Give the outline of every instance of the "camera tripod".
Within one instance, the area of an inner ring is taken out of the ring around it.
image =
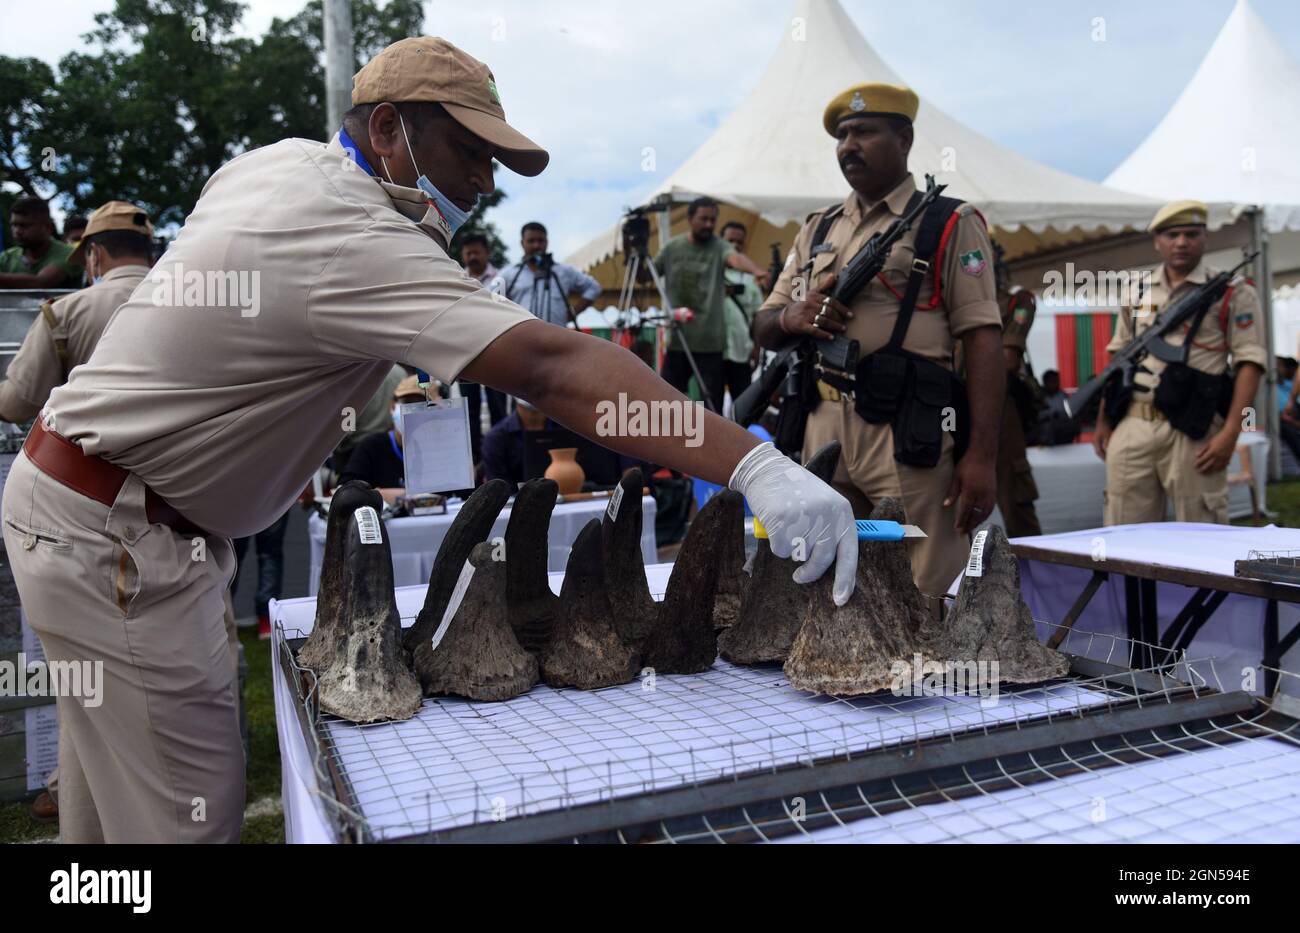
[[[657,363],[664,351],[663,331],[667,330],[670,337],[675,336],[700,390],[705,406],[713,413],[720,414],[714,407],[709,386],[703,377],[680,324],[677,320],[668,297],[665,284],[648,251],[648,223],[640,210],[630,212],[630,218],[624,228],[625,273],[619,296],[617,330],[624,331],[629,329],[636,288],[644,273],[648,273],[659,297],[661,312],[656,315],[644,315],[637,309],[640,326],[647,324],[656,327],[655,359]],[[645,237],[638,237],[639,226],[633,234],[627,229],[639,223],[645,224]]]

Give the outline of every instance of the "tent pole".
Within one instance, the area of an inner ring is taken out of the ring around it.
[[[1276,368],[1274,364],[1276,353],[1273,326],[1274,317],[1272,303],[1273,286],[1272,282],[1269,238],[1264,222],[1264,210],[1257,206],[1251,212],[1253,249],[1259,251],[1256,269],[1266,345],[1267,363],[1263,380],[1265,423],[1270,442],[1268,465],[1268,480],[1275,482],[1281,479],[1281,464],[1279,414],[1276,403]]]

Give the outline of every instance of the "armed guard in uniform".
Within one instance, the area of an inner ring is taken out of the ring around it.
[[[1107,464],[1105,524],[1109,525],[1164,521],[1168,499],[1172,501],[1176,521],[1228,523],[1226,471],[1267,361],[1259,317],[1259,298],[1251,281],[1239,276],[1228,288],[1223,298],[1167,340],[1173,346],[1186,346],[1189,333],[1194,332],[1185,362],[1166,363],[1146,355],[1137,371],[1131,392],[1110,391],[1098,416],[1094,447]],[[1207,206],[1197,201],[1178,201],[1161,208],[1150,225],[1156,248],[1164,261],[1149,283],[1133,288],[1119,314],[1116,332],[1107,350],[1115,353],[1150,326],[1163,309],[1206,283],[1216,274],[1205,265]],[[1228,373],[1230,359],[1236,375]]]
[[[779,280],[756,318],[755,333],[761,345],[773,350],[803,336],[825,341],[841,334],[859,343],[860,358],[852,372],[836,371],[820,355],[802,372],[810,390],[783,401],[808,407],[801,452],[806,457],[834,439],[844,446],[834,485],[850,500],[858,517],[866,517],[873,501],[886,496],[902,497],[909,521],[920,526],[928,537],[912,543],[911,557],[916,584],[927,594],[945,593],[968,555],[968,531],[991,513],[996,487],[994,468],[1005,381],[1000,353],[1001,331],[992,265],[993,251],[982,217],[967,203],[939,197],[891,250],[882,272],[852,299],[848,308],[830,296],[837,276],[874,235],[884,231],[923,199],[906,167],[919,100],[909,88],[868,83],[847,90],[832,100],[824,112],[823,127],[837,140],[836,157],[853,191],[843,203],[811,215],[799,234]],[[953,350],[960,337],[970,378],[965,386],[954,374]]]
[[[85,266],[94,283],[89,288],[43,303],[17,354],[7,368],[5,381],[0,384],[0,419],[19,424],[35,419],[54,388],[64,383],[72,369],[88,359],[117,308],[126,301],[150,269],[153,228],[144,211],[125,201],[111,201],[98,208],[91,217],[81,239],[69,259]]]
[[[1001,249],[995,245],[998,255],[995,269],[998,289],[997,300],[1001,311],[1003,359],[1007,374],[1007,397],[1004,405],[997,459],[997,502],[1008,537],[1040,535],[1042,531],[1035,509],[1038,492],[1027,456],[1026,432],[1036,425],[1039,412],[1046,407],[1042,391],[1036,382],[1025,358],[1027,338],[1035,319],[1036,301],[1032,293],[1009,282],[1009,271],[1001,259]]]

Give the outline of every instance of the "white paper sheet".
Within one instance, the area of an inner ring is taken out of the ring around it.
[[[1035,784],[924,806],[777,839],[787,843],[827,842],[914,843],[920,842],[1153,843],[1293,843],[1300,839],[1300,750],[1285,742],[1267,740],[1246,742],[1070,776],[1047,783]]]
[[[29,707],[25,710],[27,791],[38,791],[45,788],[49,775],[58,765],[58,725],[55,703]]]
[[[464,399],[453,398],[430,405],[420,402],[401,406],[405,488],[410,495],[442,492],[472,488],[474,484],[473,465],[467,407]]]

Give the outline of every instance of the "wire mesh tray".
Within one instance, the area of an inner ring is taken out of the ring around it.
[[[960,744],[962,757],[974,761],[1004,752],[1030,736],[1039,744],[1112,731],[1131,722],[1114,716],[1138,713],[1137,724],[1191,719],[1188,702],[1218,698],[1220,711],[1250,706],[1251,698],[1238,695],[1225,707],[1211,665],[1165,656],[1166,668],[1132,672],[1108,662],[1129,656],[1129,642],[1107,635],[1070,633],[1086,657],[1075,657],[1073,677],[1048,684],[1004,687],[996,698],[963,695],[902,697],[884,694],[848,699],[808,695],[789,686],[779,667],[741,668],[720,661],[702,675],[664,676],[591,692],[538,688],[507,703],[475,703],[454,698],[427,699],[415,719],[360,727],[315,711],[312,674],[297,667],[291,651],[301,640],[287,641],[280,661],[299,694],[301,722],[317,755],[318,777],[343,836],[361,841],[468,840],[533,841],[590,835],[743,801],[856,780],[862,766],[897,773],[938,764]],[[1058,735],[1032,733],[1034,725],[1066,729]]]

